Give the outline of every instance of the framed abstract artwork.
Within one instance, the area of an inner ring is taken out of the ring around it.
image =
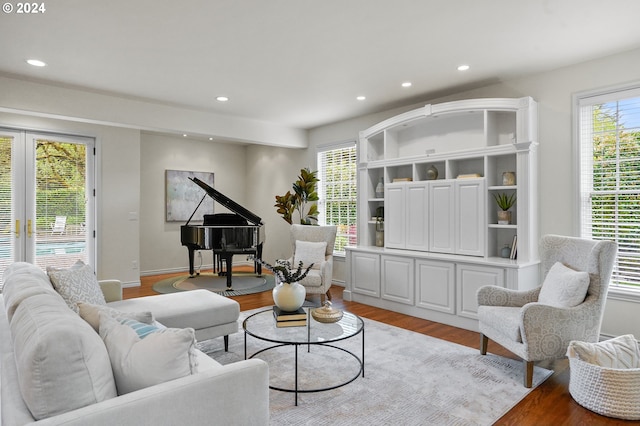
[[[171,170],[165,170],[165,200],[166,222],[186,222],[193,215],[192,221],[201,222],[204,214],[213,214],[214,204],[214,200],[210,197],[197,185],[189,179],[195,177],[205,182],[212,187],[214,186],[214,173],[208,172],[202,172]],[[198,207],[198,205],[204,196],[204,202]]]

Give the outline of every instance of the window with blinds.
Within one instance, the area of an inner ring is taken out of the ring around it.
[[[594,94],[577,98],[578,118],[578,133],[580,157],[580,205],[581,235],[588,238],[615,240],[618,244],[618,255],[611,283],[612,288],[640,291],[640,87]]]
[[[346,144],[336,145],[319,150],[317,157],[319,183],[318,188],[319,199],[318,203],[319,209],[318,223],[322,225],[337,225],[337,237],[333,253],[343,254],[345,245],[352,245],[357,243],[356,221],[357,215],[357,162],[355,141]]]

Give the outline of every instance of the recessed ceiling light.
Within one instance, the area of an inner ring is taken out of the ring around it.
[[[402,87],[407,88],[412,86],[412,83],[410,82],[403,82],[402,85]]]
[[[359,101],[363,101],[367,98],[364,96],[358,96],[355,98]]]
[[[209,140],[212,141],[213,141],[213,137],[209,137]]]
[[[26,62],[31,65],[34,66],[39,67],[43,67],[47,65],[46,63],[40,60],[36,59],[27,59]]]
[[[186,134],[181,135],[186,138],[188,135]]]
[[[216,100],[220,102],[225,102],[229,101],[229,98],[225,96],[218,96],[217,95]]]
[[[469,69],[471,67],[468,65],[464,64],[457,67],[458,72],[459,71],[465,71]]]

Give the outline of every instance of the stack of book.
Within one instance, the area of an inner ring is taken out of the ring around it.
[[[276,306],[273,307],[273,312],[277,327],[286,327],[307,326],[307,314],[304,309],[300,308],[296,311],[290,312],[282,310]]]

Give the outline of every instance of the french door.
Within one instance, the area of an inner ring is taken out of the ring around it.
[[[24,261],[35,264],[45,271],[47,267],[69,267],[78,260],[95,266],[94,218],[95,214],[94,177],[94,139],[54,134],[41,134],[0,128],[0,275],[14,261]]]

